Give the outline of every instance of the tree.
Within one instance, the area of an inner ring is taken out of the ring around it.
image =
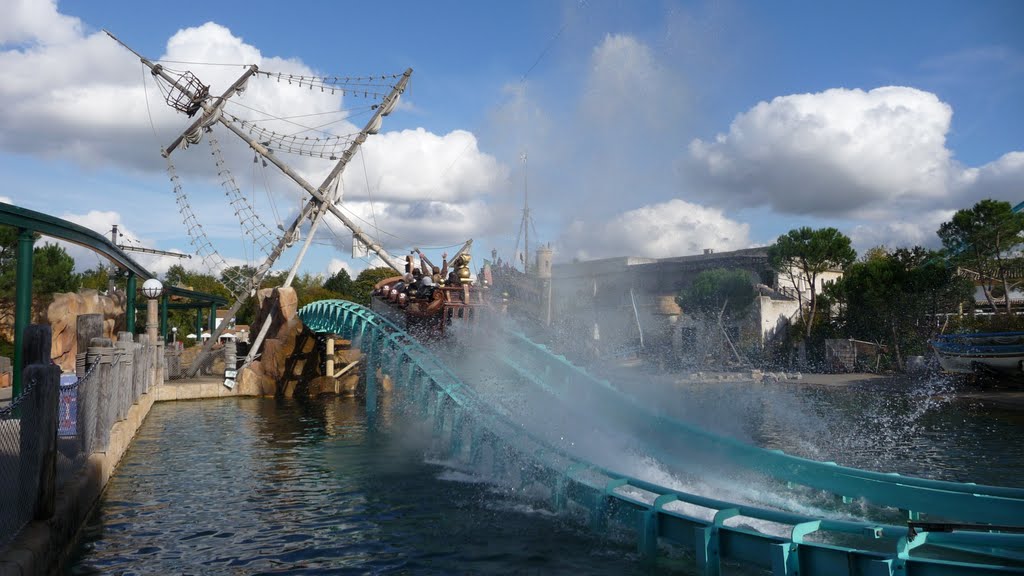
[[[80,275],[74,273],[74,261],[63,248],[55,244],[48,243],[42,246],[36,246],[33,250],[32,294],[35,304],[40,305],[44,303],[42,297],[51,295],[56,292],[73,292],[78,290],[81,280]],[[14,227],[0,225],[0,321],[8,325],[13,324],[15,294],[16,290],[18,230]],[[34,234],[35,239],[39,238],[40,234]]]
[[[33,293],[37,295],[50,294],[58,292],[75,292],[79,289],[81,282],[81,276],[74,273],[75,260],[68,254],[64,248],[56,244],[47,243],[34,249],[33,264]]]
[[[899,366],[903,357],[907,353],[923,353],[936,327],[932,320],[936,314],[954,309],[971,293],[970,283],[957,275],[938,254],[919,247],[911,249],[899,249],[891,253],[875,252],[872,257],[853,264],[846,269],[843,277],[827,291],[841,303],[839,322],[846,334],[859,339],[888,344]]]
[[[377,267],[365,269],[359,274],[355,280],[351,296],[353,301],[365,306],[369,306],[372,291],[375,284],[381,280],[393,277],[400,275],[389,267]]]
[[[344,269],[341,269],[324,282],[323,287],[326,289],[341,295],[351,295],[354,283],[348,271]]]
[[[769,264],[783,277],[788,277],[792,284],[797,297],[802,321],[806,327],[806,337],[811,335],[818,302],[817,279],[825,271],[846,269],[856,258],[856,253],[852,247],[850,239],[834,228],[823,228],[815,230],[808,227],[801,227],[779,237],[776,243],[768,249]],[[809,303],[805,310],[803,288],[805,284],[809,293]]]
[[[697,275],[688,289],[682,291],[676,298],[677,302],[686,312],[695,311],[706,315],[717,316],[739,317],[746,312],[754,300],[755,293],[750,275],[742,270],[731,270],[720,268],[702,272]]]
[[[737,318],[745,314],[754,300],[755,292],[751,276],[745,271],[720,268],[701,272],[695,277],[691,285],[677,295],[676,300],[685,313],[695,316],[702,316],[715,322],[733,354],[739,362],[743,361],[727,332],[724,323],[724,317]]]
[[[107,267],[99,264],[96,268],[87,270],[81,274],[81,287],[85,289],[93,289],[99,291],[104,291],[108,289],[110,278],[110,274]]]
[[[1024,243],[1024,237],[1020,236],[1024,228],[1024,213],[1015,213],[1008,202],[986,199],[977,203],[970,209],[963,209],[956,212],[951,220],[942,224],[937,232],[950,258],[976,274],[988,303],[994,313],[1000,312],[995,300],[994,289],[998,286],[1004,297],[1004,311],[1007,316],[1012,313],[1010,291],[1015,285],[1009,284],[1010,270],[1013,264],[1019,264],[1019,260],[1008,257],[1011,251]]]

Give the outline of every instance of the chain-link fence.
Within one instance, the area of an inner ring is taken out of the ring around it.
[[[54,394],[58,385],[59,369],[55,366],[35,365],[26,367],[23,380],[25,384],[21,394],[12,399],[12,403],[0,411],[0,547],[5,546],[23,526],[36,516],[41,486],[40,478],[46,475],[44,468],[48,465],[46,452],[52,450],[52,443],[46,443],[46,431],[57,415],[49,412],[55,408]]]
[[[91,338],[87,348],[76,356],[76,374],[62,374],[56,364],[27,366],[23,375],[24,389],[8,406],[0,410],[0,549],[5,548],[25,524],[34,519],[44,519],[52,513],[57,492],[82,470],[90,454],[108,450],[111,432],[116,423],[125,420],[131,407],[158,382],[164,366],[160,346],[148,346],[144,335],[137,344],[129,333],[121,333],[117,342],[102,338]]]

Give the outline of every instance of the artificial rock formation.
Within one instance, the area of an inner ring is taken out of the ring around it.
[[[77,317],[83,314],[102,314],[104,319],[103,326],[103,337],[116,340],[117,331],[124,326],[126,298],[125,292],[115,291],[110,295],[104,295],[92,289],[73,293],[57,293],[47,310],[47,319],[52,329],[51,358],[65,372],[74,372],[76,356],[79,350],[77,339]]]
[[[288,368],[288,359],[295,353],[296,341],[304,328],[301,321],[297,316],[297,296],[294,289],[289,287],[261,289],[257,295],[260,312],[253,325],[253,337],[268,315],[273,313],[273,321],[262,346],[260,357],[242,370],[238,375],[239,383],[247,385],[251,383],[265,395],[273,395],[280,393],[285,395],[294,388],[294,381],[289,386],[289,380],[294,380],[285,373]],[[313,342],[308,340],[304,348],[312,347]],[[293,372],[297,369],[292,367]]]

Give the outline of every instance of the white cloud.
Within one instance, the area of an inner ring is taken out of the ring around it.
[[[118,225],[118,234],[115,245],[140,248],[153,248],[152,239],[141,236],[131,229],[124,226],[120,212],[110,211],[92,210],[83,214],[65,212],[58,217],[91,230],[109,239],[113,225]],[[183,265],[186,269],[198,272],[217,275],[221,271],[205,269],[200,259],[196,258],[186,259],[170,256],[149,254],[126,250],[126,254],[149,272],[159,275],[164,274],[172,265]],[[108,266],[112,263],[105,257],[89,248],[68,242],[45,237],[37,244],[56,243],[64,248],[75,261],[75,269],[80,272],[100,266]],[[229,265],[244,264],[240,260]]]
[[[821,93],[783,96],[759,104],[736,117],[727,134],[718,134],[713,141],[693,140],[681,167],[684,177],[692,183],[694,193],[719,204],[735,206],[767,205],[782,213],[826,216],[855,215],[868,211],[877,203],[901,200],[930,200],[948,196],[952,153],[944,146],[953,110],[933,94],[912,88],[884,87],[865,92],[861,90],[833,89]]]
[[[966,203],[963,207],[967,207],[982,199],[993,198],[1009,201],[1014,204],[1024,200],[1024,152],[1010,152],[991,162],[977,168],[969,168],[962,171],[959,175],[953,186]]]
[[[701,206],[673,198],[667,202],[646,206],[626,212],[608,221],[596,223],[576,220],[558,242],[557,251],[564,256],[585,259],[627,255],[658,258],[698,253],[706,248],[724,251],[750,247],[749,225],[732,220],[724,216],[721,210]]]
[[[350,277],[354,279],[356,274],[353,271],[352,265],[347,261],[333,258],[328,262],[327,269],[327,273],[328,277],[334,276],[336,274],[341,270],[345,270],[349,275]]]
[[[890,220],[855,224],[847,231],[854,247],[859,253],[876,246],[884,245],[889,248],[920,246],[939,249],[940,243],[936,232],[942,223],[951,219],[954,210],[933,210],[894,218]]]
[[[19,3],[7,23],[0,25],[0,71],[0,151],[73,161],[87,170],[123,170],[154,175],[166,169],[158,151],[179,134],[192,120],[170,110],[137,59],[103,33],[83,35],[79,21],[59,14],[53,4]],[[508,172],[495,158],[479,150],[475,135],[459,129],[440,136],[420,128],[371,136],[364,145],[364,156],[353,161],[345,172],[345,195],[355,210],[371,199],[377,204],[383,229],[396,222],[400,229],[391,232],[422,242],[442,236],[468,237],[482,232],[481,205]],[[245,92],[232,99],[226,111],[282,134],[323,135],[310,127],[328,124],[332,134],[353,134],[369,115],[346,117],[344,97],[260,76],[250,79]],[[311,76],[317,73],[300,61],[267,56],[220,24],[210,23],[178,31],[168,41],[161,61],[234,62],[259,65],[261,71]],[[201,222],[217,247],[239,229],[226,198],[218,191],[220,180],[205,142],[193,150],[177,149],[172,157]],[[214,131],[238,186],[245,194],[264,193],[265,181],[252,162],[254,152],[219,125]],[[276,217],[289,223],[300,198],[307,197],[296,184],[272,176],[268,186]],[[241,67],[200,66],[193,70],[213,95],[220,93],[240,75]],[[319,186],[335,162],[288,155],[288,163],[314,187]],[[151,218],[167,220],[158,226],[151,219],[145,226],[181,229],[168,184],[160,199],[152,202]],[[108,193],[104,200],[115,206],[119,199]],[[26,42],[30,48],[10,47],[10,42]],[[420,214],[432,217],[423,224],[416,222]],[[150,202],[135,194],[131,202]],[[167,62],[168,70],[186,66]],[[286,115],[294,120],[272,120]],[[425,230],[430,238],[416,236]]]
[[[1019,203],[1024,185],[1024,152],[1011,152],[981,167],[963,167],[945,143],[951,127],[952,108],[933,94],[912,88],[891,86],[869,90],[832,89],[820,93],[783,96],[759,104],[735,117],[728,131],[709,141],[694,139],[678,166],[688,191],[714,205],[729,207],[767,207],[780,215],[798,215],[848,219],[851,224],[847,230],[859,250],[883,243],[891,247],[915,245],[938,246],[935,230],[958,209],[967,208],[985,197]]]
[[[3,6],[4,18],[0,20],[0,46],[12,44],[54,44],[72,40],[80,34],[81,26],[79,19],[57,13],[56,0],[10,0]]]
[[[367,140],[362,149],[363,158],[354,160],[345,173],[345,198],[364,200],[372,196],[375,200],[389,202],[467,202],[489,192],[507,177],[507,169],[491,156],[479,151],[476,136],[464,130],[456,130],[442,136],[419,129],[384,133]]]

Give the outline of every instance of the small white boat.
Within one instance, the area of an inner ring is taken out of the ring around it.
[[[994,333],[956,334],[938,336],[930,342],[937,355],[944,371],[956,373],[994,373],[1006,375],[1021,375],[1024,371],[1024,332],[999,332]]]

